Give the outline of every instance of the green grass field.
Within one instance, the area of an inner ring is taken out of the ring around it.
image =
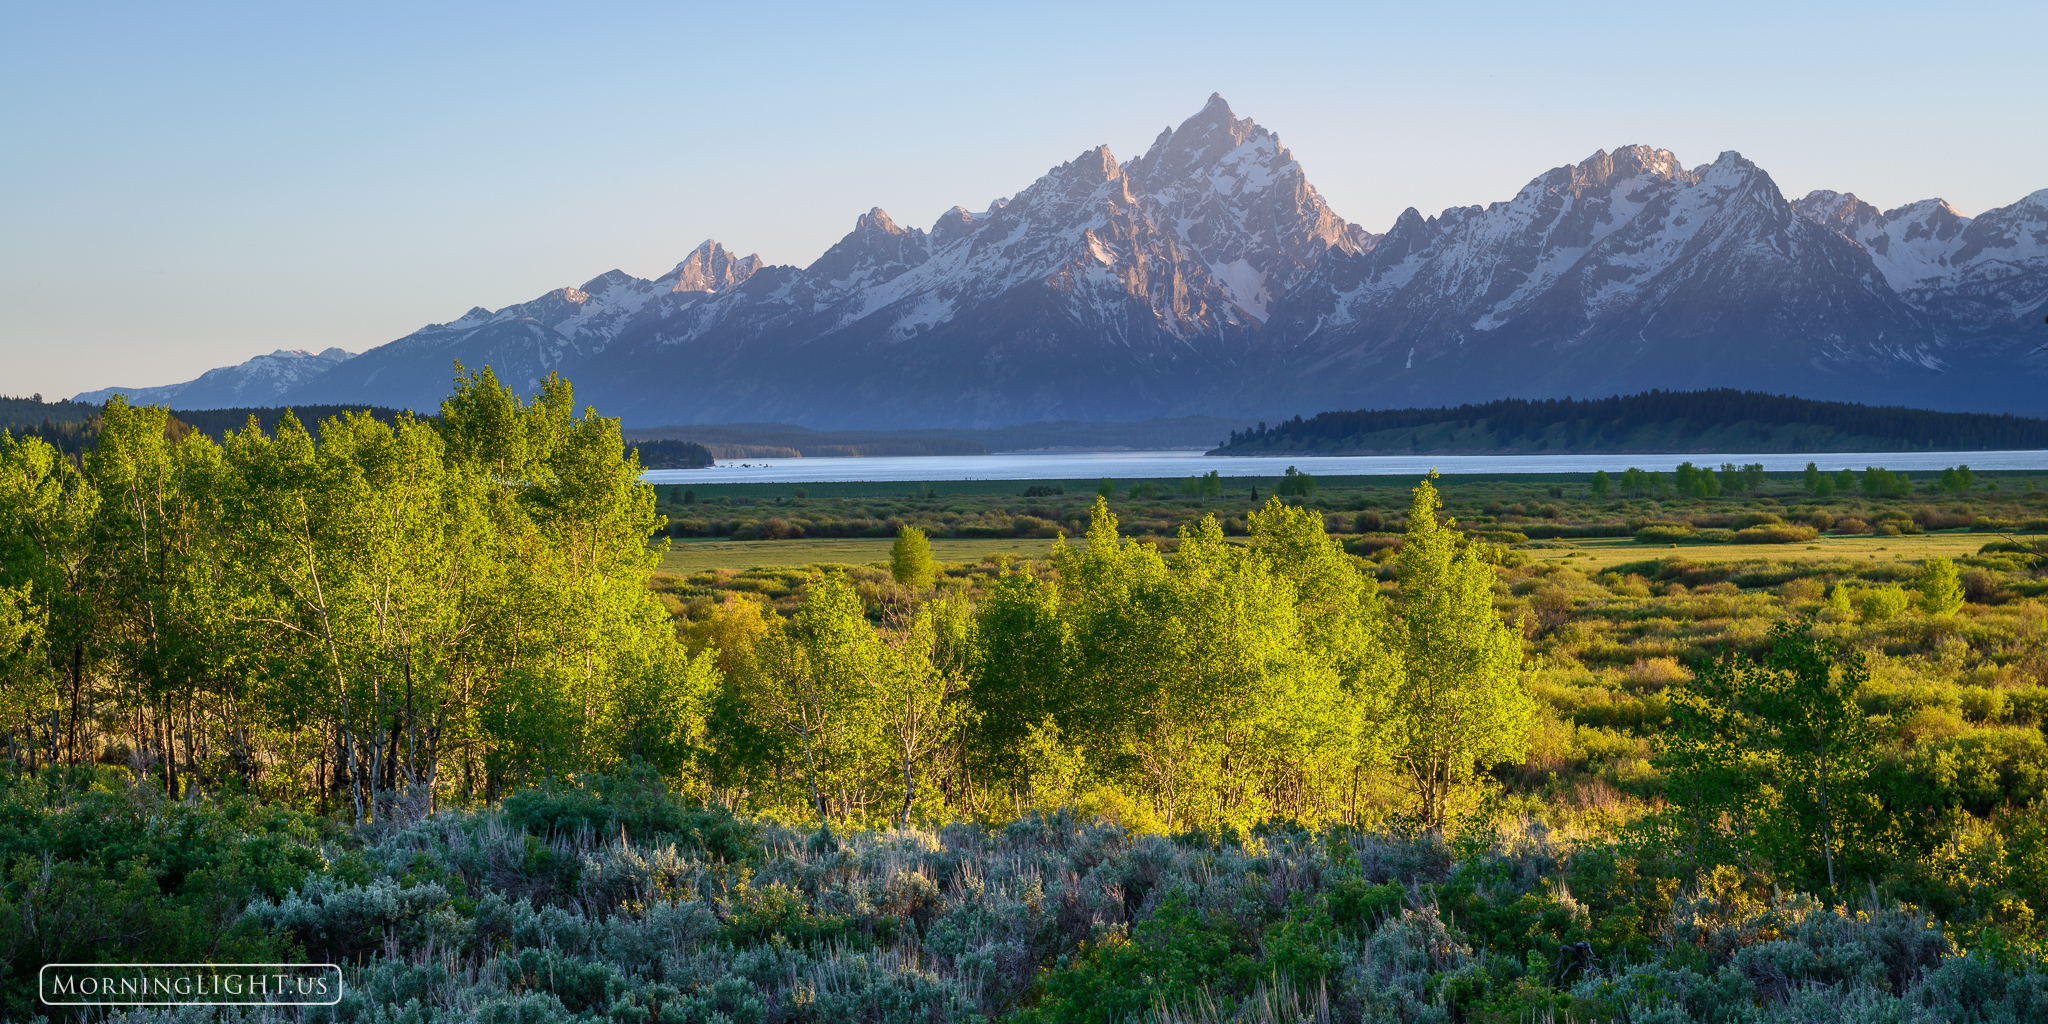
[[[717,568],[737,569],[790,567],[820,564],[871,564],[888,562],[893,541],[889,539],[848,538],[769,541],[676,541],[657,570],[668,575],[682,575]],[[937,539],[930,540],[935,560],[941,563],[974,563],[993,553],[1036,559],[1048,558],[1054,541],[1046,539]]]
[[[1999,539],[1997,535],[1957,531],[1911,536],[1824,536],[1803,544],[1771,545],[1706,544],[1644,545],[1627,538],[1601,538],[1547,543],[1558,545],[1523,549],[1536,561],[1566,562],[1598,572],[1617,565],[1664,557],[1681,557],[1696,563],[1762,559],[1822,561],[1857,560],[1919,561],[1934,555],[1956,558],[1976,554],[1984,544]],[[828,564],[886,564],[893,540],[856,538],[765,541],[677,540],[657,570],[667,575],[685,575],[710,569],[779,568]],[[951,564],[979,562],[992,553],[1032,559],[1048,558],[1054,541],[1043,539],[938,539],[931,540],[935,560]]]
[[[1933,555],[1957,558],[1978,553],[1984,544],[2000,539],[2000,535],[1957,531],[1910,536],[1843,536],[1825,535],[1806,543],[1768,545],[1712,544],[1649,545],[1635,542],[1632,538],[1597,538],[1555,543],[1571,546],[1524,549],[1538,561],[1568,561],[1578,567],[1600,571],[1616,565],[1666,557],[1678,557],[1698,563],[1764,559],[1784,561],[1839,561],[1844,559],[1918,562]]]

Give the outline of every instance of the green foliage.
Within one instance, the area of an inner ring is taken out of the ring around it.
[[[1609,495],[1612,484],[1610,476],[1605,470],[1598,470],[1592,476],[1590,482],[1590,495],[1596,499],[1605,500]]]
[[[1950,559],[1932,556],[1924,562],[1917,584],[1919,603],[1922,611],[1929,615],[1940,616],[1952,614],[1964,604],[1965,596],[1958,572]]]
[[[913,526],[906,525],[901,528],[891,552],[890,565],[892,575],[898,583],[916,590],[929,589],[935,577],[935,569],[929,543],[923,531]]]
[[[405,792],[454,771],[462,795],[490,794],[529,777],[609,766],[635,753],[681,772],[692,744],[689,688],[702,693],[645,582],[660,552],[646,544],[661,522],[612,421],[574,414],[568,385],[552,377],[529,403],[484,372],[461,376],[438,421],[355,412],[326,421],[316,434],[287,412],[268,434],[256,423],[221,440],[179,429],[161,409],[134,409],[118,398],[106,406],[96,449],[76,467],[39,442],[1,442],[0,589],[34,602],[14,617],[52,624],[18,648],[14,669],[34,680],[0,702],[6,729],[37,737],[17,759],[84,761],[92,743],[114,743],[173,797],[204,786],[263,786],[311,807],[345,806],[357,821],[386,816]]]
[[[1902,473],[1894,473],[1879,467],[1867,467],[1861,476],[1860,485],[1863,495],[1880,498],[1905,496],[1911,492],[1911,481]]]
[[[1895,617],[1911,606],[1912,598],[1898,586],[1880,586],[1863,592],[1858,603],[1858,609],[1864,620],[1871,622],[1882,622]]]
[[[116,770],[52,766],[32,775],[0,774],[0,966],[0,1015],[25,1020],[40,1008],[34,1003],[37,971],[51,962],[260,961],[287,956],[289,946],[275,933],[239,915],[251,899],[279,898],[324,863],[318,844],[331,833],[325,824],[278,806],[239,798],[196,804],[174,803]]]
[[[670,793],[661,775],[643,764],[633,764],[614,776],[595,772],[579,779],[577,784],[521,791],[506,798],[502,806],[507,822],[539,838],[593,836],[614,839],[623,834],[642,844],[670,843],[725,862],[758,861],[763,855],[759,825],[735,816],[729,809],[688,802]]]
[[[1901,615],[1915,564],[1951,537],[1779,553],[1690,544],[1812,540],[1810,531],[1998,530],[2038,517],[2015,487],[1938,509],[1837,492],[1825,507],[1750,467],[1693,468],[1711,503],[1637,469],[1596,506],[1555,481],[1430,479],[1408,497],[1384,483],[1296,475],[1265,505],[1221,503],[1221,475],[1140,485],[1116,500],[1054,487],[1017,507],[1016,484],[966,485],[943,501],[851,486],[723,486],[691,511],[794,537],[860,522],[869,535],[1077,536],[1046,561],[936,566],[916,593],[878,565],[651,576],[660,519],[635,467],[600,417],[573,415],[566,385],[527,400],[482,373],[464,376],[439,421],[350,417],[234,434],[221,443],[115,403],[81,463],[36,440],[0,443],[0,742],[16,766],[97,757],[141,766],[119,785],[202,819],[255,791],[362,827],[328,826],[319,858],[237,866],[234,884],[262,894],[233,927],[189,910],[224,859],[193,866],[183,852],[220,848],[173,834],[165,848],[83,831],[61,843],[39,833],[13,849],[62,851],[47,876],[82,896],[47,911],[158,928],[171,946],[200,933],[344,956],[367,994],[355,1010],[420,996],[422,1006],[622,1019],[1092,1014],[1331,1016],[1646,1016],[1638,996],[1664,984],[1673,1007],[1776,1007],[1775,977],[1831,986],[1842,999],[1876,999],[1833,955],[1847,933],[1860,962],[1887,963],[1882,998],[1954,1009],[1950,996],[1914,986],[1974,969],[1928,951],[1888,898],[1921,906],[1964,947],[2023,964],[2046,935],[2039,788],[2048,779],[2036,551],[2000,541],[1949,565],[1941,592],[1974,602],[1967,615]],[[1661,529],[1687,551],[1640,551],[1619,566],[1608,538]],[[33,855],[16,857],[16,901],[43,897]],[[1792,894],[1830,888],[1830,899],[1865,899],[1856,921]],[[1993,1006],[2016,990],[2002,972],[1978,979]],[[1819,608],[1799,639],[1779,635],[1784,617]],[[223,889],[205,905],[226,914],[249,899]],[[1680,667],[1733,652],[1737,669]]]
[[[1226,447],[1247,455],[1264,450],[1346,452],[1421,450],[1416,439],[1434,440],[1426,449],[1615,450],[1681,450],[1710,436],[1721,451],[1897,451],[1928,447],[1965,450],[2041,448],[2048,445],[2048,421],[2004,415],[1952,413],[1807,400],[1781,395],[1718,389],[1686,392],[1656,391],[1597,399],[1502,400],[1458,407],[1333,411],[1232,434]]]
[[[1293,466],[1289,466],[1281,479],[1276,485],[1275,494],[1284,497],[1311,497],[1316,493],[1317,483],[1312,475],[1300,472]]]
[[[1723,488],[1723,479],[1711,470],[1695,467],[1691,462],[1682,462],[1674,472],[1674,482],[1679,495],[1700,498],[1713,498],[1718,496]]]
[[[1943,469],[1938,485],[1941,491],[1954,494],[1958,494],[1969,491],[1973,486],[1975,475],[1966,464]]]
[[[1696,532],[1689,523],[1673,523],[1671,524],[1652,524],[1635,531],[1634,538],[1638,543],[1651,544],[1668,544],[1695,539]]]
[[[1403,668],[1393,704],[1402,710],[1395,737],[1395,756],[1420,801],[1421,820],[1432,829],[1445,826],[1453,788],[1471,778],[1474,772],[1523,755],[1535,707],[1519,674],[1522,657],[1519,629],[1505,626],[1492,607],[1493,571],[1473,548],[1459,552],[1453,522],[1439,522],[1440,498],[1428,479],[1416,487],[1407,534],[1397,559],[1401,601],[1391,643]]]
[[[1868,782],[1877,738],[1856,698],[1869,677],[1861,651],[1841,651],[1833,640],[1815,637],[1813,619],[1780,621],[1770,629],[1771,650],[1763,659],[1726,659],[1699,665],[1693,682],[1670,698],[1672,722],[1657,764],[1670,778],[1671,813],[1667,822],[1687,838],[1695,863],[1710,864],[1736,853],[1754,856],[1807,883],[1823,880],[1831,890],[1848,877],[1837,865],[1867,879],[1876,866],[1866,827],[1876,811]]]
[[[1212,470],[1204,474],[1180,480],[1176,489],[1180,495],[1195,497],[1220,497],[1223,492],[1220,471]]]

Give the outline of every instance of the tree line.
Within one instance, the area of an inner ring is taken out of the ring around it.
[[[1551,429],[1563,427],[1576,439],[1607,437],[1619,441],[1640,428],[1683,422],[1691,431],[1703,431],[1745,423],[1768,427],[1806,425],[1829,428],[1847,435],[1881,440],[1901,447],[1970,450],[2048,448],[2048,420],[2004,414],[1959,413],[1814,400],[1733,389],[1649,392],[1595,399],[1510,399],[1449,407],[1384,410],[1331,411],[1230,433],[1225,446],[1267,446],[1277,442],[1338,442],[1388,430],[1412,429],[1449,423],[1464,426],[1483,423],[1499,445],[1538,440]]]
[[[691,677],[644,585],[656,557],[645,540],[659,523],[612,419],[574,415],[569,385],[553,378],[527,403],[485,372],[462,376],[436,421],[401,415],[391,423],[359,410],[324,422],[317,437],[289,413],[269,432],[255,422],[217,442],[199,431],[174,437],[166,411],[109,402],[95,450],[74,460],[36,438],[0,440],[0,640],[6,640],[0,730],[16,763],[117,761],[153,778],[175,796],[197,787],[241,786],[366,818],[405,792],[481,795],[517,776],[523,764],[596,739],[629,748],[638,736],[610,734],[650,720],[632,710]]]
[[[662,524],[616,421],[575,409],[569,384],[553,377],[526,400],[484,371],[462,375],[436,418],[346,413],[312,430],[289,415],[213,438],[197,431],[173,438],[165,410],[109,403],[97,449],[75,460],[37,439],[0,435],[0,738],[14,764],[125,764],[172,795],[244,790],[362,822],[390,813],[395,801],[475,802],[553,780],[644,763],[685,793],[836,828],[1066,806],[1165,829],[1247,827],[1262,820],[1355,821],[1397,805],[1440,827],[1470,801],[1478,772],[1522,757],[1535,707],[1525,684],[1520,629],[1494,612],[1491,549],[1464,540],[1427,479],[1417,486],[1391,598],[1326,534],[1320,514],[1273,500],[1250,517],[1250,544],[1227,543],[1214,516],[1184,529],[1171,553],[1120,535],[1115,515],[1098,500],[1086,536],[1057,546],[1051,566],[1007,571],[975,598],[932,591],[929,549],[906,532],[894,590],[876,596],[839,573],[816,577],[792,617],[739,595],[681,631],[648,588]]]

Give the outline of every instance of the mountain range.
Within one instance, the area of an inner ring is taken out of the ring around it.
[[[1333,409],[1723,387],[1983,412],[2047,410],[2048,188],[1971,219],[1937,198],[1881,211],[1850,194],[1820,191],[1789,201],[1764,170],[1734,151],[1689,168],[1669,151],[1631,145],[1540,174],[1510,200],[1422,215],[1411,207],[1382,235],[1345,220],[1328,206],[1281,140],[1215,97],[1130,161],[1092,148],[977,213],[954,206],[927,230],[898,225],[879,208],[858,217],[851,232],[807,267],[777,266],[706,240],[666,274],[647,280],[615,270],[501,310],[478,308],[303,376],[280,373],[279,353],[178,386],[177,405],[197,408],[234,376],[240,406],[268,387],[274,400],[435,408],[458,361],[526,389],[553,370],[575,381],[580,399],[636,425],[777,420],[817,428],[981,427],[1041,420],[1120,420],[1198,414],[1282,417]]]
[[[237,365],[210,370],[190,382],[154,387],[112,387],[78,394],[71,401],[101,404],[118,392],[134,404],[186,409],[209,409],[268,406],[293,389],[316,378],[354,356],[337,346],[318,352],[279,349]]]

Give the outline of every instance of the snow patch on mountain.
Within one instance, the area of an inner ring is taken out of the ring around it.
[[[337,346],[318,352],[280,349],[250,359],[238,365],[210,370],[194,380],[166,386],[133,388],[115,387],[79,393],[71,400],[84,403],[102,404],[118,393],[126,396],[130,404],[163,406],[186,409],[204,409],[267,406],[296,384],[312,379],[354,357]]]
[[[613,271],[497,311],[473,308],[290,387],[289,397],[432,407],[456,364],[491,367],[506,384],[530,391],[552,370],[633,417],[664,422],[785,415],[823,424],[993,423],[1048,416],[1179,414],[1287,402],[1445,399],[1695,384],[1783,387],[1802,381],[1899,380],[1980,360],[1982,339],[2011,337],[2019,316],[2048,302],[2048,190],[1971,219],[1936,199],[1883,212],[1847,193],[1819,192],[1789,203],[1763,170],[1734,151],[1690,168],[1668,150],[1632,144],[1541,173],[1506,201],[1402,215],[1379,235],[1332,212],[1280,138],[1215,96],[1128,161],[1097,145],[978,211],[955,205],[924,230],[899,225],[880,207],[854,218],[851,230],[806,267],[772,266],[708,240],[652,281]]]

